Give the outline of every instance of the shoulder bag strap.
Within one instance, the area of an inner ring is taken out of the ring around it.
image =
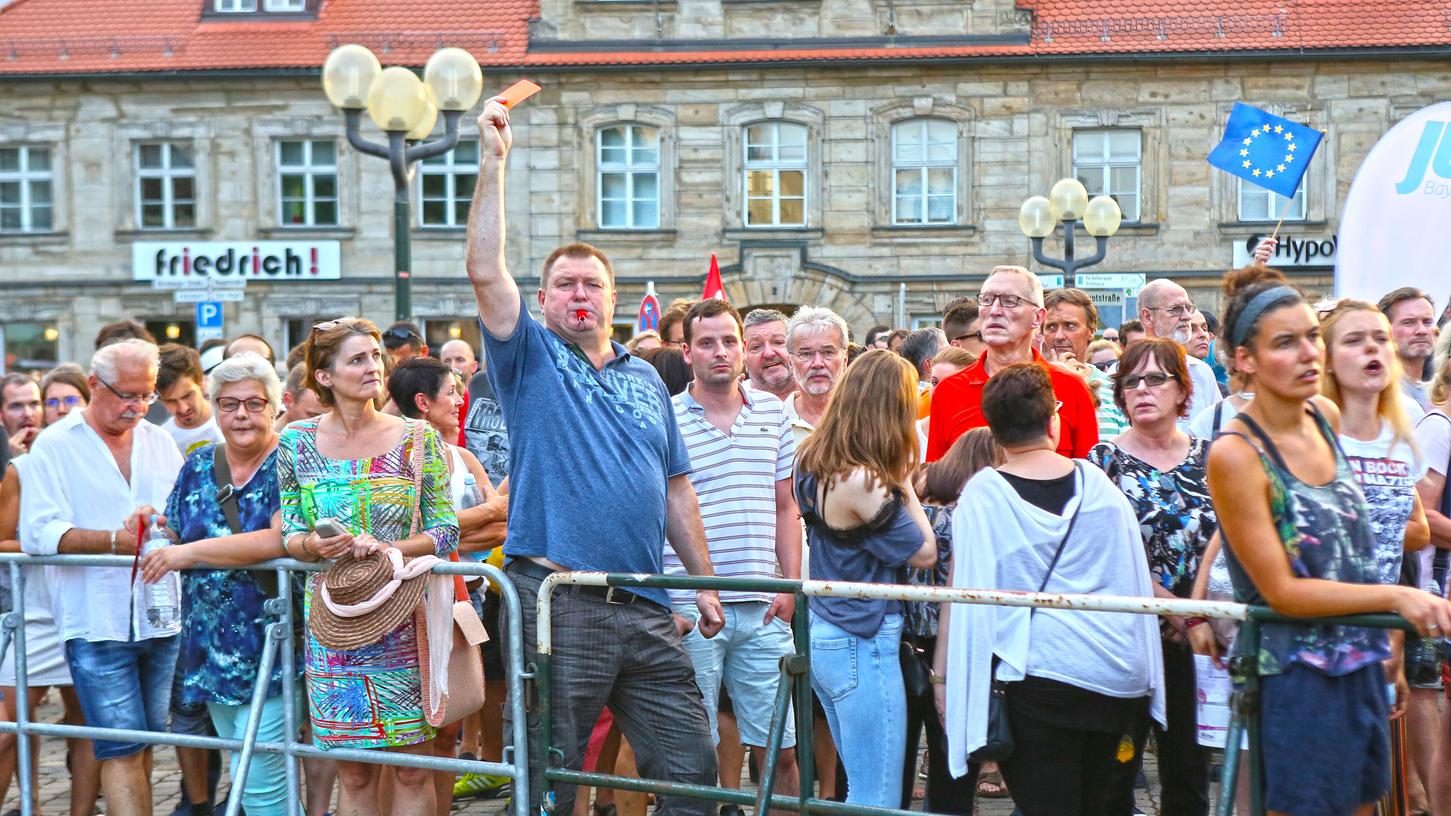
[[[411,423],[411,442],[410,461],[412,472],[414,499],[413,504],[413,512],[407,537],[417,534],[421,528],[421,519],[423,498],[421,490],[421,484],[423,476],[424,456],[424,420],[404,420]]]
[[[232,533],[237,534],[242,532],[237,505],[236,488],[233,484],[229,461],[226,456],[225,444],[217,443],[214,447],[214,479],[217,489],[216,500]]]
[[[1070,519],[1069,525],[1057,548],[1037,591],[1041,594],[1045,589],[1058,563],[1064,548],[1073,530],[1084,500],[1082,495],[1083,491],[1082,480],[1082,461],[1075,461],[1075,481],[1080,483],[1078,502]]]

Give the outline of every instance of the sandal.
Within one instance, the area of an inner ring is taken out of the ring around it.
[[[992,799],[1000,799],[1009,797],[1009,791],[1002,778],[1000,772],[995,771],[981,774],[977,782],[976,795],[983,798]]]

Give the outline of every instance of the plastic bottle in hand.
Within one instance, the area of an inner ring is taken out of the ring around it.
[[[460,510],[468,509],[484,503],[484,498],[481,491],[472,475],[466,475],[464,492],[460,500]],[[473,561],[483,561],[488,554],[487,552],[466,552],[460,551],[459,555],[461,559]],[[475,580],[474,576],[468,576],[469,581]]]
[[[180,584],[179,573],[172,571],[157,582],[144,585],[146,605],[145,613],[148,624],[154,628],[163,629],[174,626],[179,618],[180,608]],[[170,545],[170,539],[159,523],[159,516],[153,515],[150,520],[150,527],[142,548],[142,555]]]

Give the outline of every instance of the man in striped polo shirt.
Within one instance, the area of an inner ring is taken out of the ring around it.
[[[689,477],[697,495],[711,562],[718,577],[799,578],[801,558],[801,529],[791,486],[795,444],[782,401],[768,392],[747,387],[741,379],[744,368],[743,327],[739,313],[722,299],[705,299],[693,304],[684,321],[684,354],[695,378],[689,387],[673,398],[675,416],[693,468]],[[711,639],[689,631],[682,642],[693,663],[714,739],[719,742],[716,713],[722,681],[732,699],[742,741],[763,764],[782,656],[794,652],[790,622],[794,607],[794,595],[753,592],[721,591],[725,627]],[[777,769],[777,791],[790,796],[798,791],[793,721],[789,716]],[[691,591],[672,592],[672,603],[681,620],[688,625],[696,614]],[[665,552],[665,574],[686,574],[681,562],[668,547]],[[723,784],[734,788],[740,780],[721,779]]]

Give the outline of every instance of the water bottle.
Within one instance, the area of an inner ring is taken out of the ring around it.
[[[179,574],[173,570],[158,582],[144,585],[146,605],[146,619],[149,625],[157,629],[166,629],[176,625],[180,612],[180,583]],[[170,539],[159,523],[158,515],[151,515],[150,528],[142,548],[142,555],[170,545]]]
[[[460,510],[468,509],[484,503],[484,498],[481,491],[472,475],[466,475],[464,492],[460,500]],[[484,560],[489,552],[459,552],[460,559],[478,562]],[[467,576],[465,580],[472,581],[477,580],[476,576]]]

